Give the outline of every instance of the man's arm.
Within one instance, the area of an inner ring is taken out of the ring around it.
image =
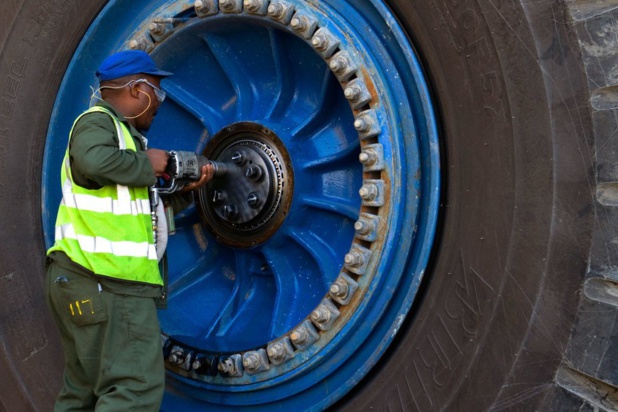
[[[79,120],[75,126],[69,148],[72,171],[75,182],[81,186],[91,189],[114,184],[137,187],[150,186],[156,182],[155,173],[151,161],[145,151],[119,150],[114,123],[110,116],[104,113],[92,113],[86,115]],[[92,187],[94,183],[97,187]]]

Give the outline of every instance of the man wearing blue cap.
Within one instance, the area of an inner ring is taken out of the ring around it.
[[[101,101],[77,118],[69,135],[69,143],[62,168],[63,197],[56,222],[55,244],[48,250],[47,301],[60,332],[65,354],[64,385],[56,402],[55,411],[84,410],[110,411],[131,410],[159,410],[164,390],[164,368],[156,305],[165,303],[164,284],[159,267],[167,237],[160,229],[166,226],[164,214],[157,209],[159,231],[152,220],[149,188],[166,169],[168,157],[167,151],[150,148],[141,133],[149,128],[166,93],[160,87],[160,80],[173,74],[159,69],[146,52],[132,50],[117,53],[109,57],[101,64],[97,73],[100,83]],[[214,174],[212,166],[204,166],[201,179],[166,201],[177,211],[187,206],[193,199],[188,191],[202,187]]]

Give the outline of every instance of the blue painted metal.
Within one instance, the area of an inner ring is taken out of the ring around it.
[[[361,146],[353,126],[354,117],[339,83],[324,61],[307,43],[286,27],[265,18],[230,13],[190,21],[153,51],[153,58],[176,75],[162,83],[169,97],[162,106],[148,136],[151,147],[200,152],[217,131],[237,121],[255,121],[276,132],[291,155],[295,179],[294,201],[284,224],[267,243],[253,249],[237,250],[220,245],[200,223],[194,206],[177,217],[177,234],[170,239],[170,308],[160,313],[162,330],[186,346],[209,352],[235,352],[262,346],[294,328],[318,305],[341,270],[343,258],[354,237],[353,224],[361,211],[357,191],[362,184],[362,168],[357,159]],[[403,31],[382,0],[288,2],[318,16],[320,24],[336,34],[344,46],[359,51],[358,62],[375,84],[374,104],[382,106],[381,117],[389,201],[387,223],[381,234],[383,242],[371,281],[358,278],[365,295],[353,312],[345,314],[346,322],[290,361],[258,376],[236,381],[220,377],[197,381],[169,371],[172,388],[165,396],[164,410],[223,409],[233,406],[254,410],[292,409],[320,409],[333,403],[351,389],[379,359],[388,346],[410,308],[424,272],[433,241],[439,198],[439,144],[429,92],[415,53]],[[89,86],[97,87],[94,73],[100,60],[121,48],[154,17],[186,16],[189,2],[155,0],[112,0],[93,22],[66,73],[49,127],[43,177],[43,201],[47,209],[54,210],[60,199],[59,169],[72,120],[87,107],[90,96]],[[43,222],[48,245],[52,242],[54,218],[48,217]]]

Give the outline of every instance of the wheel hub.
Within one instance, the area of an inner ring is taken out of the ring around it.
[[[243,122],[228,126],[214,136],[203,152],[209,159],[225,164],[227,171],[224,177],[215,179],[200,191],[198,205],[202,219],[221,243],[242,248],[252,247],[264,242],[281,226],[289,210],[293,192],[293,173],[287,152],[283,144],[273,131],[259,124],[248,122]]]

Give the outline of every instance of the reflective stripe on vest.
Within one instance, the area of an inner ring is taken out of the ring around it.
[[[69,158],[69,150],[67,146],[61,174],[63,197],[58,211],[55,234],[55,244],[47,253],[58,250],[64,252],[76,263],[99,275],[125,280],[159,285],[163,284],[159,271],[152,229],[150,201],[147,187],[130,187],[119,185],[112,185],[93,190],[86,189],[74,183],[72,176]],[[118,139],[119,150],[137,151],[131,132],[110,111],[102,107],[96,106],[85,112],[75,120],[69,136],[70,140],[75,125],[83,115],[95,112],[102,112],[108,114],[114,122]]]

